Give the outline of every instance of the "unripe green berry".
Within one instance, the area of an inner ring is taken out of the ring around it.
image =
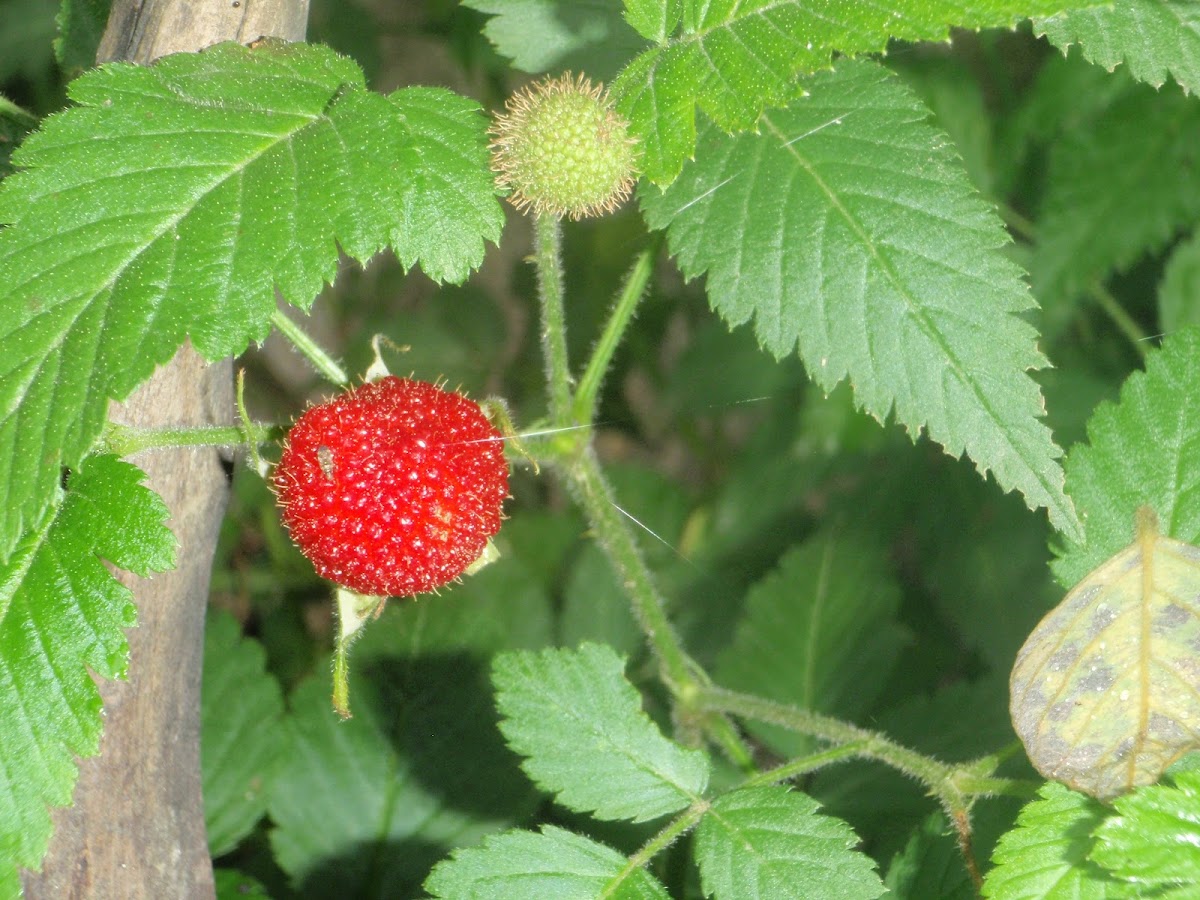
[[[499,186],[510,191],[509,199],[518,210],[578,219],[610,212],[628,198],[636,176],[637,157],[636,142],[629,134],[626,121],[613,110],[606,93],[583,76],[573,77],[568,73],[556,79],[545,79],[513,95],[491,129],[492,166]]]

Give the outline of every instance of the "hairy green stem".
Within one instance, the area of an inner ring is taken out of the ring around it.
[[[305,356],[326,379],[339,386],[346,386],[349,382],[349,377],[339,364],[328,355],[303,329],[277,308],[272,317],[272,323],[293,345],[301,354]]]
[[[555,215],[539,214],[535,221],[535,241],[534,256],[542,318],[541,342],[544,353],[551,419],[556,426],[576,424],[571,420],[572,398],[572,379],[569,366],[565,324],[563,275],[561,261],[561,222]]]
[[[710,804],[703,800],[697,800],[682,814],[670,822],[629,858],[628,862],[606,887],[599,897],[604,898],[618,895],[628,879],[633,873],[647,865],[651,859],[697,825],[710,808]]]
[[[876,760],[892,767],[923,783],[951,813],[968,811],[974,796],[999,794],[1027,796],[1028,786],[1024,781],[991,776],[997,760],[990,758],[958,764],[948,764],[903,746],[880,734],[828,716],[790,706],[760,697],[705,685],[695,700],[695,707],[770,723],[838,745],[855,745],[857,757]]]
[[[227,426],[142,429],[110,422],[106,427],[102,441],[107,450],[120,456],[126,456],[145,450],[178,447],[213,446],[236,446],[261,443],[282,438],[287,430],[281,426],[266,426],[247,423],[242,426]]]
[[[541,342],[545,359],[554,453],[586,513],[593,534],[613,564],[659,665],[659,673],[688,718],[691,698],[706,680],[702,670],[689,659],[667,617],[664,604],[627,521],[623,518],[586,437],[587,427],[577,431],[577,426],[590,424],[602,378],[649,277],[655,250],[648,248],[633,268],[589,366],[582,400],[573,396],[567,349],[561,247],[561,224],[558,218],[544,213],[536,218],[534,255],[541,311]],[[731,760],[744,769],[751,769],[753,758],[730,721],[719,715],[708,715],[703,724],[708,735],[724,748]]]
[[[636,257],[606,324],[580,379],[573,403],[573,419],[578,422],[590,422],[594,420],[599,392],[604,378],[608,371],[614,354],[632,318],[651,276],[660,242],[657,238]]]
[[[811,754],[791,760],[773,769],[759,773],[745,780],[739,787],[753,787],[770,785],[808,774],[833,763],[846,761],[860,757],[867,746],[866,740],[842,744]]]
[[[624,591],[631,599],[635,614],[654,651],[663,677],[675,696],[686,703],[701,688],[696,669],[686,654],[666,615],[664,603],[633,535],[614,502],[608,485],[594,456],[588,448],[571,463],[568,473],[591,526],[593,533],[615,568]]]

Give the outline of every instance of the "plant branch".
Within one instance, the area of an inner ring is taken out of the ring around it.
[[[105,429],[102,444],[108,451],[120,456],[128,456],[145,450],[186,447],[232,447],[266,442],[281,439],[287,430],[282,426],[270,426],[248,423],[238,426],[182,427],[144,428],[109,422]]]
[[[700,688],[697,670],[685,652],[666,615],[664,603],[633,535],[614,503],[610,489],[591,450],[587,447],[572,463],[568,473],[595,537],[616,569],[620,583],[632,601],[635,615],[657,658],[662,676],[675,695],[685,700]]]
[[[555,215],[539,214],[535,220],[535,249],[534,254],[542,319],[541,339],[544,357],[551,418],[556,426],[576,424],[571,420],[572,398],[572,379],[569,366],[565,324],[563,275],[561,263],[561,222]]]
[[[600,898],[617,896],[626,881],[633,873],[647,865],[652,858],[697,825],[710,808],[710,804],[703,800],[697,800],[682,814],[670,822],[629,858],[628,862],[616,876],[609,883],[604,892],[599,895]]]
[[[833,763],[846,761],[860,757],[867,748],[867,742],[863,740],[837,745],[821,751],[791,760],[773,769],[759,773],[745,780],[739,787],[754,787],[772,785],[808,774]]]
[[[272,317],[272,323],[293,345],[300,353],[306,357],[325,378],[340,387],[349,384],[349,377],[339,364],[328,355],[301,327],[294,322],[277,307]]]
[[[573,419],[581,423],[594,421],[599,392],[613,357],[643,295],[650,278],[661,241],[657,236],[650,244],[639,253],[626,279],[599,340],[596,345],[580,379],[573,403]]]
[[[752,695],[736,692],[713,686],[702,687],[694,703],[697,707],[773,724],[838,745],[855,745],[857,757],[876,760],[892,767],[923,783],[952,815],[968,810],[974,798],[983,795],[1005,795],[1028,796],[1030,786],[1022,780],[991,776],[998,761],[994,756],[955,765],[946,763],[903,746],[880,734],[831,717]]]

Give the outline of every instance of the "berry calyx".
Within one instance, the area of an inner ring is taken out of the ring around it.
[[[610,212],[628,198],[635,180],[637,163],[636,141],[629,135],[627,122],[613,110],[605,90],[583,76],[574,77],[569,73],[544,80],[513,94],[491,128],[492,167],[499,187],[511,190],[509,199],[518,210],[578,219]]]
[[[474,401],[429,383],[389,375],[306,410],[290,430],[272,481],[291,537],[321,576],[362,595],[405,596],[431,591],[454,580],[482,555],[491,537],[500,529],[502,504],[508,493],[508,469],[501,436]]]

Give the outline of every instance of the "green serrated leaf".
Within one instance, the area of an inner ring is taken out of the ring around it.
[[[533,900],[592,900],[601,896],[615,900],[668,900],[669,896],[660,883],[639,867],[622,876],[629,860],[615,851],[580,835],[547,824],[539,833],[515,831],[485,838],[482,848],[456,851],[450,859],[438,864],[424,885],[433,897],[457,900],[469,897],[475,900],[510,900],[518,897]]]
[[[1035,20],[1034,31],[1065,51],[1072,44],[1080,44],[1086,59],[1110,71],[1124,63],[1133,76],[1156,87],[1161,86],[1170,75],[1189,92],[1200,91],[1200,7],[1190,0],[1116,0],[1110,4],[1095,9],[1073,10],[1049,19]]]
[[[887,683],[909,633],[897,622],[901,592],[888,568],[882,550],[864,538],[826,533],[788,551],[774,572],[751,589],[734,639],[719,659],[715,677],[723,686],[760,695],[808,709],[853,719],[869,709]],[[812,751],[815,746],[811,740],[779,728],[764,726],[754,728],[778,751],[790,757]]]
[[[337,272],[338,248],[363,261],[390,243],[406,266],[419,261],[434,279],[460,280],[482,259],[485,238],[496,240],[503,220],[486,164],[485,121],[472,101],[442,90],[409,88],[385,98],[364,90],[358,66],[324,48],[272,43],[254,50],[234,44],[163,58],[151,67],[115,63],[87,73],[70,87],[77,106],[46,120],[13,157],[25,170],[5,180],[0,198],[0,285],[0,343],[13,349],[0,360],[0,557],[6,558],[20,532],[38,519],[60,467],[74,465],[99,434],[107,400],[123,398],[187,338],[210,360],[237,353],[268,333],[277,290],[302,309]]]
[[[1200,773],[1193,771],[1176,774],[1173,785],[1159,785],[1144,787],[1113,802],[1118,814],[1110,817],[1095,831],[1095,845],[1089,858],[1118,877],[1146,886],[1200,891],[1200,847],[1196,841],[1200,829]]]
[[[664,737],[642,709],[639,694],[623,676],[623,660],[607,646],[585,643],[577,651],[550,649],[537,653],[507,653],[497,656],[493,665],[493,681],[497,690],[497,705],[504,717],[500,727],[512,749],[526,757],[521,767],[543,789],[555,793],[560,803],[576,811],[589,812],[599,818],[646,821],[684,808],[699,798],[708,783],[709,765],[703,752],[685,749]]]
[[[1135,372],[1124,382],[1117,404],[1103,403],[1097,409],[1088,426],[1089,444],[1073,447],[1066,462],[1067,488],[1085,522],[1085,542],[1068,542],[1056,550],[1059,558],[1051,564],[1058,581],[1070,588],[1130,542],[1132,522],[1139,507],[1148,505],[1157,513],[1162,534],[1186,543],[1200,546],[1200,456],[1194,450],[1200,438],[1200,394],[1194,388],[1200,381],[1200,328],[1191,327],[1167,335],[1160,350],[1149,353],[1145,372]]]
[[[277,681],[265,671],[266,654],[255,640],[242,638],[240,624],[228,613],[211,610],[206,623],[201,708],[201,761],[207,835],[211,854],[216,858],[233,849],[254,827],[266,810],[268,781],[284,746],[282,727],[283,698]]]
[[[1016,828],[1002,836],[993,854],[994,867],[985,878],[982,894],[990,900],[1109,900],[1137,895],[1130,887],[1114,880],[1088,858],[1093,842],[1090,835],[1105,818],[1106,808],[1095,800],[1054,783],[1049,783],[1039,790],[1039,799],[1030,802],[1019,815]]]
[[[1093,281],[1123,270],[1147,253],[1161,249],[1178,230],[1193,225],[1200,216],[1200,104],[1173,86],[1156,91],[1144,85],[1133,85],[1094,119],[1067,133],[1051,147],[1048,164],[1047,191],[1038,219],[1038,235],[1031,268],[1035,294],[1049,306],[1067,303]]]
[[[898,900],[928,900],[933,897],[942,900],[975,900],[977,894],[956,839],[944,815],[938,812],[929,815],[911,837],[905,849],[894,858],[887,872],[886,885],[890,893]]]
[[[883,5],[793,0],[722,1],[718,3],[684,4],[682,32],[664,44],[645,51],[624,70],[611,87],[619,109],[631,120],[632,132],[642,140],[644,173],[659,186],[671,183],[696,145],[695,110],[697,106],[720,128],[728,132],[751,128],[764,108],[779,105],[796,96],[795,75],[827,68],[834,52],[846,55],[883,52],[889,40],[947,41],[951,25],[972,28],[1010,26],[1031,15],[1056,13],[1068,6],[1095,5],[1088,2],[969,2],[910,0]]]
[[[1173,250],[1165,268],[1159,291],[1159,312],[1161,329],[1168,334],[1188,326],[1200,326],[1200,233],[1194,233],[1189,239],[1181,243]]]
[[[677,28],[682,15],[684,0],[625,0],[625,17],[629,24],[645,38],[656,43],[663,43]]]
[[[630,27],[622,13],[621,5],[613,0],[464,0],[464,4],[492,16],[484,28],[484,33],[500,54],[510,59],[514,67],[525,72],[538,73],[567,69],[581,71],[595,78],[608,79],[633,55],[645,46],[645,41]]]
[[[1035,331],[1015,314],[1034,305],[1018,269],[999,250],[1008,240],[999,220],[974,193],[943,136],[924,123],[928,111],[895,77],[874,63],[847,61],[833,71],[803,81],[811,96],[761,118],[760,133],[729,138],[706,128],[699,157],[663,194],[644,189],[641,203],[652,228],[667,228],[670,246],[688,278],[707,273],[709,301],[732,325],[753,318],[760,343],[779,358],[796,348],[815,381],[827,391],[848,376],[860,406],[881,421],[892,413],[915,434],[923,428],[953,456],[968,452],[982,473],[991,472],[1004,490],[1020,489],[1030,507],[1046,507],[1056,528],[1078,535],[1075,513],[1063,491],[1058,449],[1044,424],[1041,393],[1027,371],[1047,364],[1035,346]]]
[[[375,657],[357,662],[351,673],[354,718],[342,722],[329,706],[330,676],[307,680],[290,697],[286,753],[269,786],[268,814],[276,827],[269,835],[275,859],[303,895],[317,896],[387,897],[413,896],[435,862],[450,849],[475,845],[486,835],[524,819],[533,809],[537,794],[520,773],[516,760],[501,741],[482,662],[466,654],[436,653],[426,657]]]
[[[0,568],[0,726],[5,764],[0,769],[0,884],[15,882],[17,867],[39,869],[52,829],[48,807],[69,804],[77,775],[76,758],[96,754],[102,729],[100,696],[90,672],[104,678],[124,678],[129,654],[124,630],[137,622],[130,592],[113,577],[104,561],[142,576],[174,566],[175,540],[164,524],[168,514],[159,496],[141,485],[142,471],[109,455],[85,459],[71,474],[65,494],[36,531],[26,534],[6,566]]]
[[[722,900],[750,900],[767,897],[777,900],[808,900],[874,898],[886,892],[869,857],[853,849],[859,840],[847,824],[833,817],[818,814],[818,803],[805,795],[780,786],[736,790],[719,798],[702,819],[695,838],[695,852],[706,897],[714,895]]]

